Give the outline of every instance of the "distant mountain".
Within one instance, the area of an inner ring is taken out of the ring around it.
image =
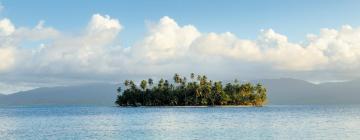
[[[310,83],[302,80],[292,79],[288,79],[284,78],[282,79],[276,79],[260,80],[255,82],[261,82],[266,88],[267,86],[268,94],[269,104],[360,104],[360,81],[358,80],[346,82],[336,82],[317,84]]]
[[[345,82],[340,82],[317,84],[313,84],[302,80],[281,78],[283,79],[269,79],[252,81],[255,83],[260,82],[267,88],[268,94],[269,104],[347,104],[360,104],[360,80]],[[0,105],[100,105],[113,106],[116,98],[116,90],[117,86],[112,84],[87,84],[87,85],[59,87],[40,88],[32,90],[20,92],[8,95],[0,95]]]
[[[40,88],[27,91],[24,91],[4,96],[0,96],[0,105],[106,105],[110,106],[113,105],[116,98],[116,85],[108,84],[85,84],[87,85],[74,86],[58,87],[54,87]]]

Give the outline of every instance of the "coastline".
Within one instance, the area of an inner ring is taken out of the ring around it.
[[[115,107],[134,108],[243,108],[260,107],[265,107],[264,105],[262,106],[244,105],[224,105],[210,106],[206,106],[200,105],[202,106],[117,106]]]

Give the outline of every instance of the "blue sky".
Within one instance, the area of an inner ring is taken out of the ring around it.
[[[119,0],[94,1],[66,0],[59,1],[37,0],[26,1],[14,0],[0,0],[2,7],[0,14],[0,77],[0,93],[6,93],[43,86],[91,82],[118,82],[127,78],[135,79],[170,76],[176,72],[184,75],[191,72],[210,75],[210,78],[222,80],[233,79],[238,76],[243,80],[270,78],[294,78],[318,82],[360,79],[360,8],[360,1],[356,0],[339,1],[335,0],[206,0]]]
[[[287,35],[290,40],[295,41],[300,41],[304,40],[305,35],[309,33],[318,33],[320,28],[338,28],[343,25],[348,24],[354,26],[360,25],[360,1],[354,0],[341,1],[333,0],[229,0],[151,0],[117,0],[95,1],[81,1],[65,0],[59,1],[37,0],[29,1],[7,0],[1,2],[6,7],[0,16],[5,17],[10,17],[13,23],[19,26],[35,26],[39,20],[45,20],[47,24],[64,31],[73,32],[81,29],[86,25],[88,20],[94,13],[107,14],[120,20],[121,24],[125,27],[120,35],[122,38],[122,43],[126,46],[132,45],[135,41],[140,39],[144,35],[146,31],[145,21],[156,21],[164,16],[168,16],[174,19],[180,24],[194,24],[201,32],[224,32],[229,31],[242,38],[247,38],[252,39],[257,37],[260,29],[266,29],[271,28],[280,33]]]

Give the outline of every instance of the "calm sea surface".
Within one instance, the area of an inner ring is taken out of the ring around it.
[[[143,107],[135,108],[105,107],[86,107],[72,106],[62,107],[58,106],[22,107],[0,107],[0,139],[4,140],[11,139],[29,139],[33,140],[42,139],[156,139],[167,139],[171,140],[176,139],[197,139],[201,140],[216,139],[323,139],[327,140],[332,139],[349,139],[360,140],[360,106],[354,106],[270,106],[258,108],[254,107],[220,108],[222,107],[196,108],[172,108],[168,107],[148,108]]]

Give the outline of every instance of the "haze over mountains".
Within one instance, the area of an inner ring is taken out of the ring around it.
[[[261,82],[266,88],[267,86],[268,94],[269,104],[286,104],[290,105],[297,104],[360,104],[360,95],[358,91],[360,91],[360,81],[358,80],[343,82],[339,82],[315,84],[301,80],[284,78],[282,79],[272,79],[258,80],[253,82]],[[75,86],[40,88],[16,93],[8,95],[0,95],[0,105],[14,105],[18,106],[25,105],[100,105],[113,106],[117,94],[116,91],[117,85],[100,83],[102,84],[91,84]]]
[[[0,96],[0,105],[114,105],[114,101],[116,96],[116,85],[109,84],[105,84],[101,83],[102,84],[90,84],[75,86],[53,87],[49,87],[34,89],[32,90],[19,92],[12,94]]]
[[[261,80],[261,82],[267,87],[268,91],[269,103],[272,104],[360,104],[360,93],[359,95],[360,87],[360,81],[358,80],[343,82],[331,82],[327,83],[315,84],[301,80],[293,79],[271,79],[267,80]]]

